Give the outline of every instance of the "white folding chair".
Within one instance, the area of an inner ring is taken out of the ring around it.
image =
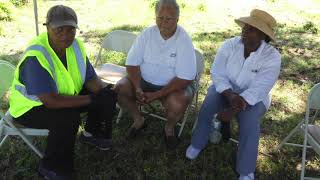
[[[313,102],[318,98],[319,104],[320,102],[320,97],[318,97],[311,96],[311,94],[318,93],[317,91],[319,91],[319,84],[317,84],[310,90],[307,102],[306,113],[306,117],[299,122],[281,142],[274,151],[278,151],[285,145],[293,146],[298,147],[303,147],[303,145],[301,144],[293,143],[289,143],[290,138],[297,133],[301,132],[303,124],[305,123],[306,119],[308,119],[309,124],[314,124],[315,120],[316,116],[317,118],[319,108],[314,108],[316,107],[314,103],[316,103],[317,102]],[[309,117],[310,115],[310,109],[314,109],[315,111],[314,115],[311,117]],[[310,107],[307,106],[310,104]],[[311,104],[309,103],[313,103],[314,104]],[[310,146],[306,146],[309,147],[310,149]],[[308,115],[308,118],[307,116]]]
[[[191,104],[195,103],[195,107],[197,110],[198,97],[199,93],[200,81],[201,75],[203,74],[204,70],[204,59],[202,53],[201,53],[197,50],[195,50],[197,65],[197,72],[195,80],[195,94],[191,103],[187,108],[184,115],[183,119],[181,123],[177,123],[178,127],[179,125],[180,127],[178,135],[179,138],[183,130],[189,113],[191,109]],[[142,108],[140,108],[142,112],[146,113],[151,116],[162,120],[167,121],[167,119],[166,118],[154,113],[151,113],[146,111]],[[116,123],[120,123],[119,122],[123,115],[123,111],[124,110],[120,109]]]
[[[21,137],[26,144],[41,158],[43,157],[42,153],[34,146],[29,138],[29,136],[47,136],[49,131],[45,129],[37,129],[21,127],[21,125],[14,123],[11,116],[9,111],[7,111],[4,115],[2,111],[1,113],[0,128],[0,148],[8,138],[10,136],[17,136]],[[0,104],[1,106],[2,97],[4,94],[9,88],[12,82],[14,75],[14,71],[15,67],[9,63],[10,62],[0,60],[0,99]]]
[[[116,84],[116,82],[126,75],[126,71],[125,67],[121,66],[115,64],[107,63],[100,65],[99,65],[101,62],[101,58],[102,50],[108,50],[125,53],[126,54],[128,53],[133,43],[137,36],[134,33],[122,30],[116,30],[109,33],[105,36],[103,40],[94,64],[97,75],[105,82],[112,84]]]
[[[306,154],[307,144],[309,144],[312,149],[314,149],[320,156],[320,127],[316,125],[313,125],[316,117],[315,115],[311,120],[310,117],[310,110],[315,110],[317,111],[317,113],[320,108],[320,83],[314,86],[309,92],[307,104],[305,117],[302,124],[301,129],[303,130],[304,138],[303,144],[302,161],[301,175],[300,179],[302,180],[307,179],[320,179],[320,178],[317,178],[305,177],[305,170]]]

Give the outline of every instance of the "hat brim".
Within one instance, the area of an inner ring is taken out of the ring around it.
[[[264,33],[268,36],[269,36],[271,40],[275,41],[276,40],[272,29],[267,25],[259,20],[253,17],[242,17],[238,19],[235,19],[235,21],[241,28],[246,24],[248,24],[258,29]]]
[[[71,26],[77,28],[78,28],[78,26],[76,22],[71,20],[67,21],[58,21],[54,22],[54,21],[49,23],[49,24],[52,28],[56,28],[64,26]]]

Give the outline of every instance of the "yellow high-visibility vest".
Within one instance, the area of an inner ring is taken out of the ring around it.
[[[9,100],[10,106],[9,111],[12,116],[16,118],[22,115],[34,107],[39,106],[43,104],[37,96],[28,94],[26,90],[25,85],[21,83],[19,79],[20,73],[20,65],[24,62],[27,57],[35,56],[39,62],[42,67],[48,72],[55,82],[57,87],[58,92],[57,93],[61,95],[75,95],[79,94],[82,88],[85,81],[86,71],[86,54],[85,49],[81,41],[77,39],[74,40],[71,46],[66,49],[67,69],[66,69],[61,61],[49,44],[48,37],[48,33],[41,33],[38,37],[31,41],[23,56],[21,61],[19,62],[15,71],[14,78],[11,88],[11,92]]]

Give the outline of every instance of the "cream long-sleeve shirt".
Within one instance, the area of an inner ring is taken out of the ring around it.
[[[225,90],[230,89],[244,98],[248,104],[253,105],[262,101],[267,109],[268,109],[271,103],[271,90],[278,78],[280,72],[281,62],[281,55],[276,49],[264,41],[263,40],[260,46],[256,51],[251,53],[247,59],[244,58],[244,46],[241,40],[241,37],[235,37],[225,41],[216,54],[211,70],[212,80],[217,92],[221,93]]]

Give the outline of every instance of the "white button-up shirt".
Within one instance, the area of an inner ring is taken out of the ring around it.
[[[166,40],[163,39],[157,26],[153,26],[146,29],[138,36],[130,50],[126,61],[126,65],[135,66],[140,66],[141,74],[142,78],[148,82],[157,85],[164,86],[168,84],[173,78],[177,77],[181,79],[192,80],[196,77],[196,61],[194,49],[191,39],[182,27],[178,26],[173,36]]]
[[[211,69],[211,72],[213,83],[216,88],[217,92],[221,93],[225,90],[230,89],[244,98],[248,104],[253,105],[262,101],[267,109],[269,108],[271,101],[271,90],[278,78],[280,72],[281,60],[281,55],[276,49],[269,44],[263,41],[258,49],[254,52],[250,53],[250,56],[245,59],[244,56],[244,46],[241,40],[241,37],[235,37],[225,41],[218,51]]]

